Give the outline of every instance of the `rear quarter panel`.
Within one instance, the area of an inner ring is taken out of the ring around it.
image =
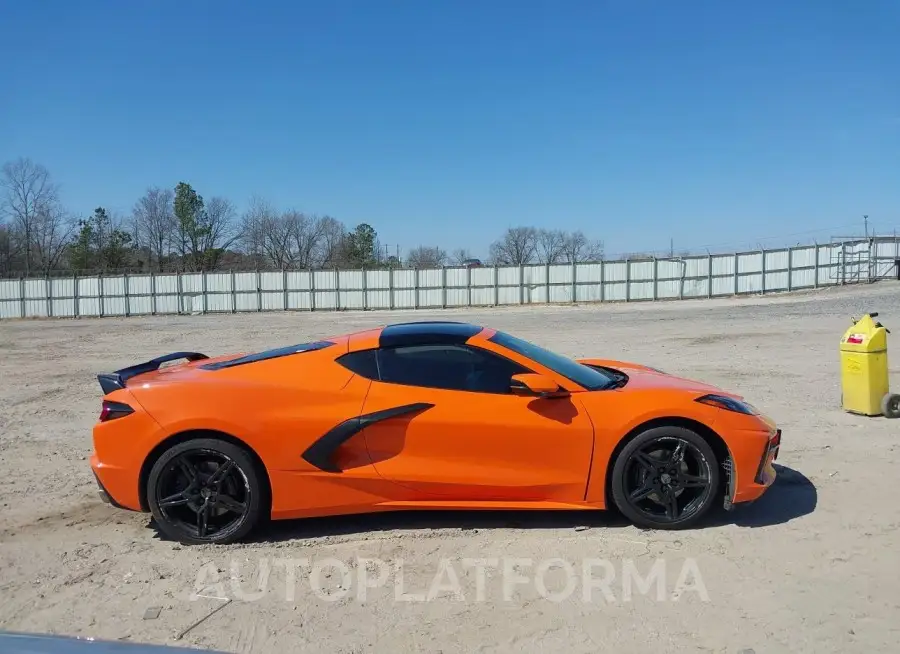
[[[335,352],[323,357],[327,350],[311,352],[212,371],[199,370],[188,379],[174,382],[141,384],[131,390],[144,409],[156,420],[160,428],[150,449],[171,436],[187,431],[212,430],[224,432],[241,440],[257,453],[268,470],[302,470],[310,467],[299,455],[316,438],[339,422],[360,412],[368,385],[367,381],[357,379],[352,385],[353,373],[333,361]]]
[[[106,490],[117,504],[133,510],[140,510],[138,474],[147,455],[160,437],[160,426],[140,404],[129,390],[116,390],[105,397],[110,401],[121,402],[133,408],[134,412],[124,417],[104,422],[96,422],[92,431],[93,450],[90,463],[91,467]]]

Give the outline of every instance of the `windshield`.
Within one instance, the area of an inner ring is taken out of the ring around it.
[[[591,367],[579,363],[572,359],[548,350],[534,344],[501,331],[498,332],[488,340],[533,360],[589,390],[598,390],[609,387],[617,381],[614,376]]]

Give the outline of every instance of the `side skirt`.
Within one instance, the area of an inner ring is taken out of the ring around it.
[[[583,502],[573,503],[550,501],[464,501],[426,500],[424,501],[387,501],[378,503],[378,507],[389,507],[394,509],[425,510],[543,510],[601,510],[605,508],[602,504]]]

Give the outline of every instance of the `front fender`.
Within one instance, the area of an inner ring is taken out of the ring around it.
[[[718,418],[715,410],[703,404],[679,402],[660,402],[648,408],[649,398],[635,401],[631,398],[644,394],[627,394],[614,391],[606,393],[607,397],[584,403],[594,425],[595,431],[594,449],[586,491],[585,500],[606,507],[606,482],[608,471],[613,463],[613,455],[623,440],[641,429],[643,425],[666,419],[699,422],[715,432]]]

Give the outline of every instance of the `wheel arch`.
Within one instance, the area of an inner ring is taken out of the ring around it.
[[[171,435],[156,445],[147,456],[143,462],[140,470],[138,491],[141,510],[145,512],[149,512],[149,506],[147,498],[147,484],[151,469],[162,454],[173,446],[188,441],[201,438],[211,438],[220,440],[241,448],[247,452],[256,467],[264,487],[263,504],[264,510],[263,515],[269,515],[271,508],[272,495],[271,482],[267,469],[262,460],[252,447],[243,440],[231,434],[213,429],[193,429],[176,433]]]
[[[631,429],[616,445],[610,457],[606,468],[604,480],[604,502],[609,508],[612,495],[612,473],[619,455],[626,445],[641,433],[657,427],[682,427],[695,432],[707,441],[716,456],[718,465],[723,467],[725,474],[721,475],[719,486],[716,491],[719,498],[731,482],[732,475],[730,467],[731,453],[725,441],[717,432],[707,425],[694,419],[676,416],[653,418],[640,424]]]

